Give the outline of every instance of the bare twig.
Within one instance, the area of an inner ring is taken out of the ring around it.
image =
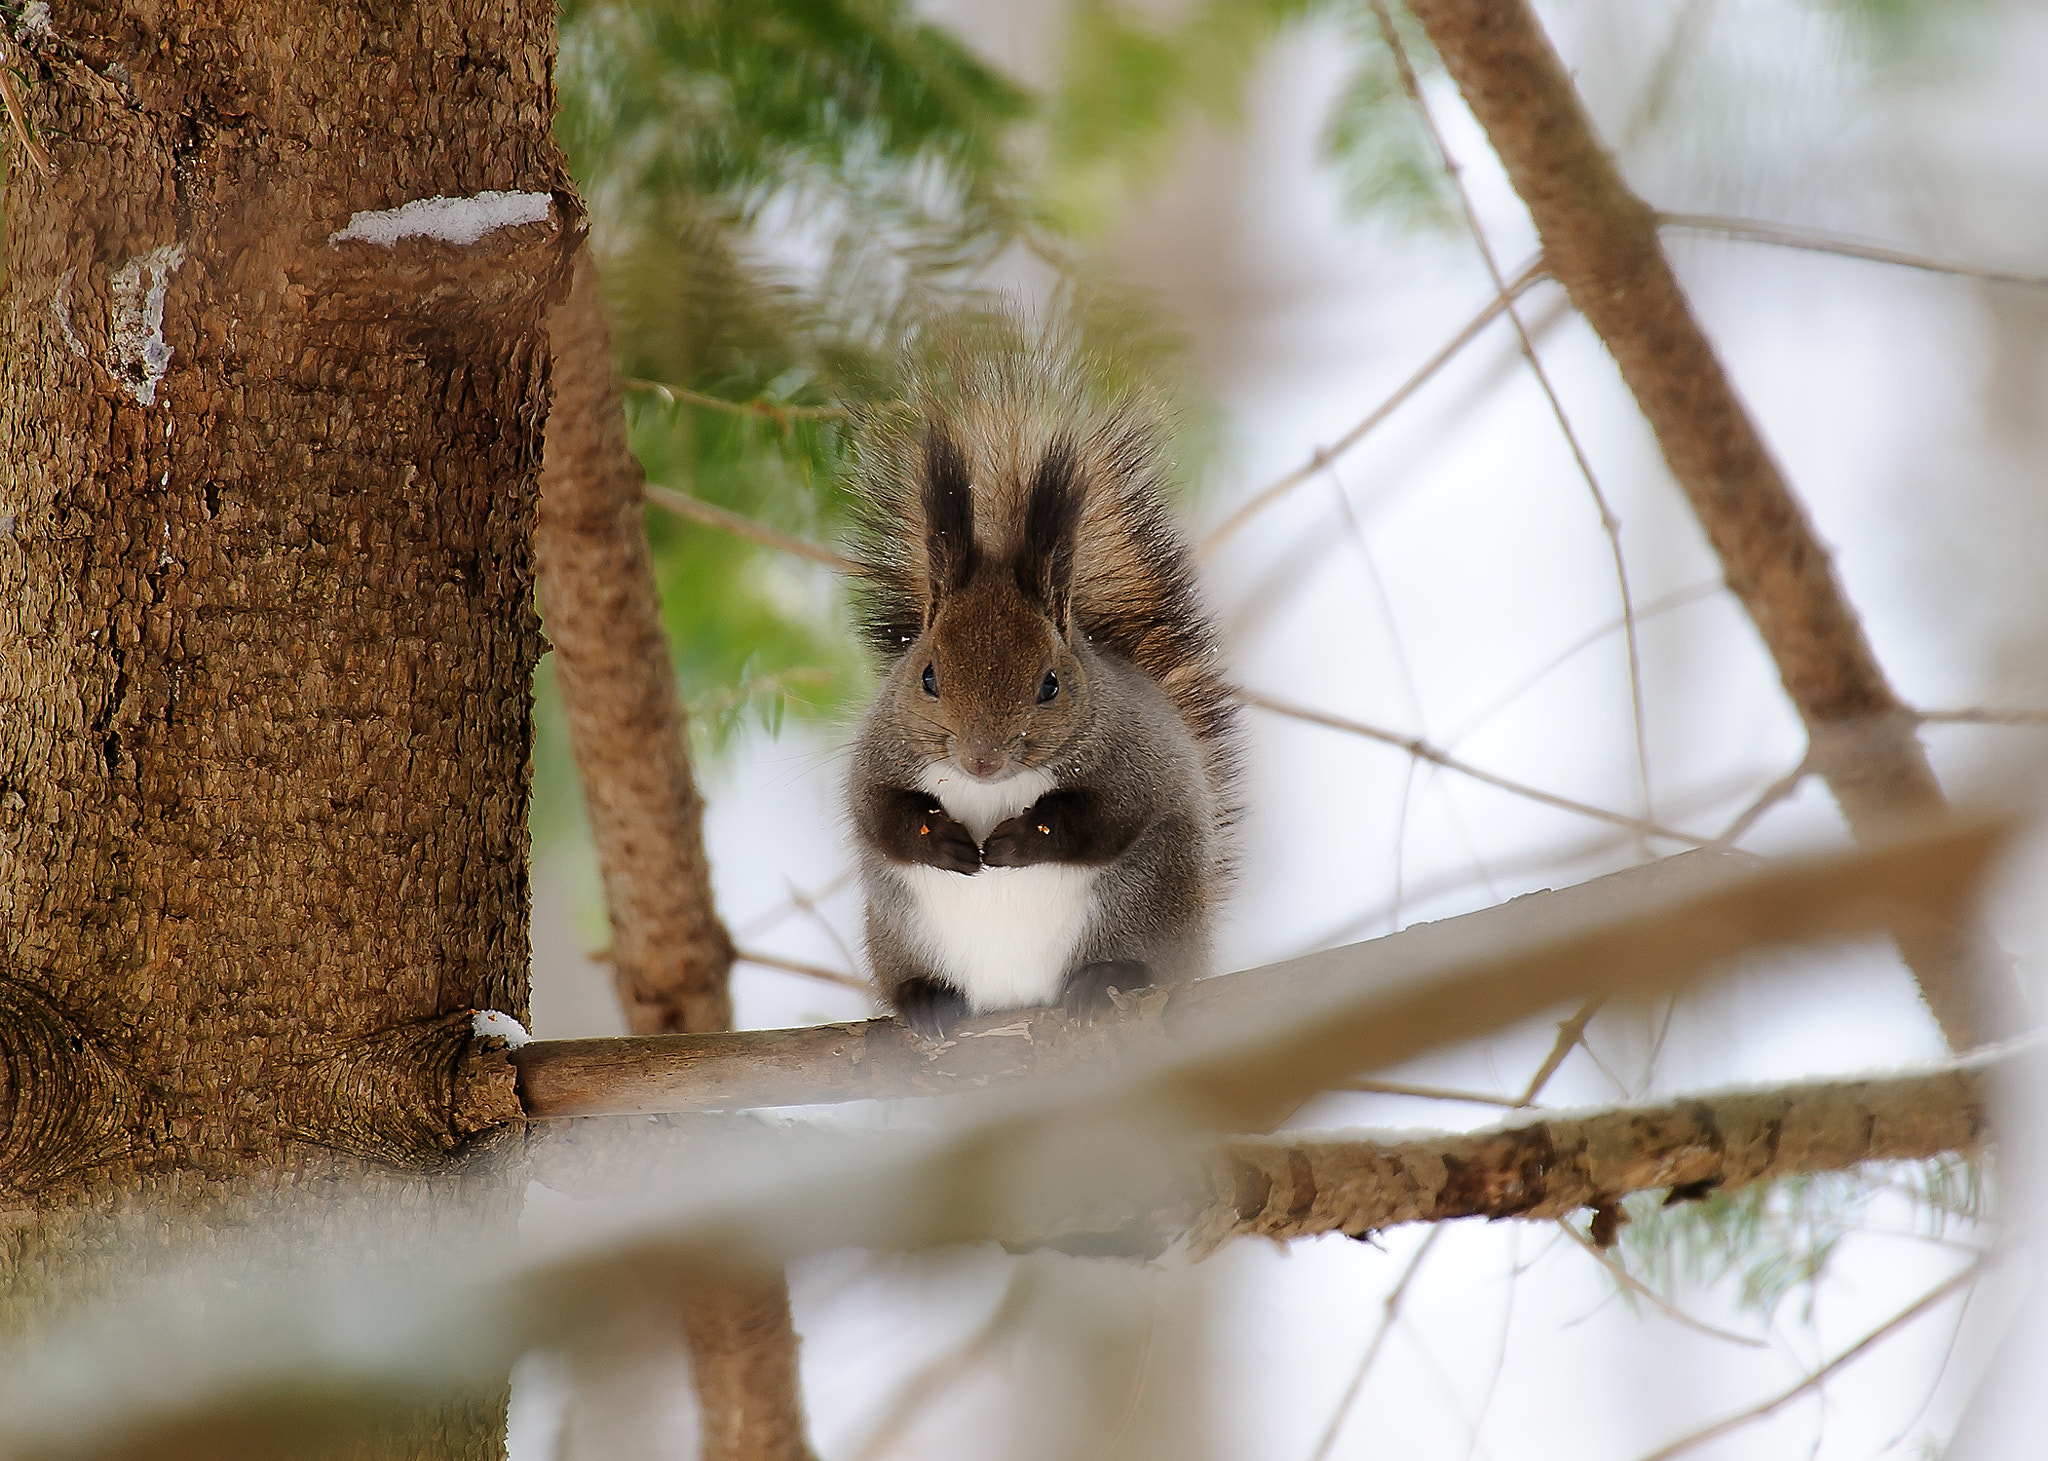
[[[1585,1003],[1571,1016],[1559,1023],[1557,1036],[1552,1048],[1529,1082],[1516,1106],[1524,1108],[1531,1106],[1574,1048],[1583,1042],[1585,1029],[1604,1001],[1597,998]]]
[[[1721,215],[1661,212],[1655,216],[1660,228],[1703,233],[1749,242],[1843,256],[1982,281],[2048,289],[2048,274],[2031,274],[2002,270],[1947,260],[1816,230]]]
[[[1693,316],[1660,245],[1657,216],[1627,185],[1594,131],[1571,80],[1527,0],[1408,0],[1537,225],[1547,265],[1614,358],[1721,561],[1727,582],[1758,628],[1807,731],[1815,760],[1857,836],[1879,835],[1888,823],[1938,814],[1946,801],[1915,733],[1916,721],[1889,684],[1829,557]],[[1953,1048],[1967,1048],[2011,1024],[2016,988],[2009,971],[1992,971],[1982,933],[1973,928],[1933,927],[1897,933],[1900,949]]]
[[[1985,708],[1942,711],[1915,711],[1916,718],[1923,723],[2022,726],[2048,725],[2048,711],[2023,709],[1995,709]]]
[[[1513,1098],[1414,1084],[1361,1078],[1346,1082],[1337,1088],[1345,1091],[1400,1096],[1447,1102],[1483,1105],[1508,1109],[1518,1109],[1527,1103]]]
[[[1452,746],[1489,722],[1492,718],[1578,654],[1627,626],[1625,618],[1615,618],[1586,633],[1526,675],[1511,689],[1465,720],[1445,741]],[[1672,611],[1725,593],[1725,584],[1718,581],[1700,584],[1662,596],[1636,610],[1635,619],[1639,625]]]
[[[1327,448],[1317,447],[1307,462],[1263,488],[1199,541],[1197,558],[1208,559],[1253,518],[1349,451],[1420,389],[1517,298],[1546,274],[1540,257],[1527,263],[1459,332],[1367,416]]]
[[[1399,1316],[1411,1283],[1436,1243],[1441,1232],[1441,1227],[1431,1230],[1424,1238],[1383,1303],[1381,1321],[1361,1361],[1331,1417],[1310,1461],[1327,1461],[1351,1409],[1362,1390]]]
[[[1604,1267],[1620,1286],[1678,1323],[1714,1338],[1753,1348],[1764,1349],[1771,1348],[1767,1340],[1718,1327],[1687,1313],[1630,1273],[1608,1253],[1603,1251],[1566,1219],[1558,1219],[1558,1226],[1579,1247]]]
[[[1520,350],[1549,405],[1568,448],[1590,492],[1613,559],[1623,620],[1637,761],[1645,819],[1654,818],[1641,655],[1633,593],[1620,537],[1620,525],[1535,347],[1530,334],[1508,295],[1508,286],[1463,181],[1461,168],[1439,129],[1384,0],[1370,0],[1385,43],[1392,54],[1403,88],[1421,121],[1458,196],[1467,227],[1516,336]]]
[[[1031,1286],[1021,1265],[1014,1270],[996,1307],[965,1343],[941,1355],[906,1382],[854,1456],[856,1461],[879,1461],[896,1449],[913,1421],[932,1401],[982,1364],[1015,1327],[1029,1299]]]
[[[1768,812],[1792,796],[1813,770],[1810,753],[1790,771],[1772,783],[1749,804],[1711,845],[1718,849],[1731,848]]]
[[[808,893],[792,887],[790,898],[758,915],[738,930],[739,936],[750,940],[770,931],[789,918],[816,906],[820,902],[835,895],[853,882],[855,871],[847,867],[818,888]]]
[[[656,484],[647,484],[644,489],[646,499],[657,506],[693,521],[823,565],[850,576],[859,576],[864,571],[854,560],[831,549],[706,502],[676,489]]]
[[[1469,764],[1423,741],[1355,720],[1290,704],[1259,693],[1240,689],[1235,696],[1241,703],[1265,711],[1370,739],[1401,749],[1413,757],[1539,803],[1648,836],[1660,838],[1686,846],[1704,846],[1710,839],[1536,789]]]
[[[857,976],[806,962],[760,952],[742,949],[735,952],[736,962],[771,968],[851,989],[873,997],[878,992],[870,982]]]
[[[847,419],[851,414],[845,407],[792,405],[763,399],[739,402],[656,381],[631,377],[620,377],[620,383],[626,389],[659,395],[670,404],[683,403],[734,414],[767,418],[781,424],[790,420],[819,419]]]
[[[1946,1300],[1952,1295],[1977,1281],[1988,1267],[1988,1260],[1969,1264],[1794,1385],[1767,1400],[1696,1431],[1642,1458],[1642,1461],[1665,1461],[1764,1418],[1819,1387],[1830,1375],[1859,1358],[1884,1339]]]
[[[4,64],[0,64],[0,101],[4,103],[10,121],[25,151],[35,166],[46,175],[55,175],[57,166],[47,151],[31,134],[26,123],[26,107],[13,75]]]

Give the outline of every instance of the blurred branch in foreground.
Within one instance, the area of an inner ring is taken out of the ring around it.
[[[426,1265],[366,1272],[360,1262],[217,1282],[218,1252],[199,1259],[194,1279],[75,1319],[35,1352],[0,1356],[0,1452],[12,1456],[272,1455],[434,1397],[492,1381],[536,1345],[572,1345],[620,1315],[675,1303],[739,1268],[848,1245],[912,1251],[987,1240],[1122,1252],[1158,1230],[1154,1215],[1215,1213],[1231,1224],[1312,1217],[1325,1198],[1294,1185],[1241,1189],[1234,1166],[1220,1206],[1217,1134],[1264,1123],[1349,1074],[1500,1027],[1576,996],[1675,989],[1750,949],[1872,932],[1905,915],[1949,916],[1979,888],[2006,829],[1951,823],[1906,840],[1651,892],[1636,881],[1625,896],[1535,895],[1506,906],[1489,926],[1398,943],[1363,986],[1349,951],[1298,966],[1286,996],[1178,1031],[1175,1041],[938,1111],[929,1127],[878,1133],[711,1119],[562,1122],[529,1146],[537,1175],[570,1188],[590,1176],[628,1187],[622,1202],[513,1249],[460,1240]],[[1874,1085],[1825,1097],[1807,1149],[1828,1161],[1858,1160],[1908,1143],[1888,1126],[1856,1133],[1840,1112],[1880,1096]],[[1682,1109],[1668,1132],[1678,1178],[1743,1180],[1759,1149],[1733,1120],[1719,1147],[1691,1140]],[[1550,1141],[1587,1154],[1588,1188],[1653,1178],[1652,1168],[1608,1164],[1597,1118],[1551,1118]],[[1967,1113],[1944,1129],[1913,1125],[1920,1144],[1975,1135],[1982,1119]],[[1970,1076],[1944,1069],[1952,1114],[1972,1105]],[[1912,1096],[1901,1086],[1886,1095],[1886,1111]]]

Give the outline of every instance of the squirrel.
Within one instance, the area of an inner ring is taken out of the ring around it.
[[[956,349],[912,385],[908,410],[875,417],[864,431],[857,474],[859,622],[884,671],[854,744],[846,790],[866,903],[866,944],[876,981],[899,1017],[926,1039],[944,1038],[963,1014],[1059,1003],[1071,1017],[1095,1017],[1125,994],[1208,972],[1212,923],[1230,875],[1239,751],[1235,705],[1221,670],[1218,636],[1198,601],[1192,552],[1165,505],[1161,446],[1152,411],[1137,396],[1093,389],[1079,360],[1056,344],[1028,344],[1016,326]]]

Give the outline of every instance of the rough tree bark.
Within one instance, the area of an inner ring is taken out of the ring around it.
[[[450,1112],[507,1112],[460,1090],[470,1006],[525,1013],[529,677],[539,651],[529,550],[548,376],[541,317],[565,286],[577,221],[550,133],[553,7],[536,0],[324,7],[244,0],[197,8],[134,1],[23,12],[0,60],[23,75],[23,110],[56,170],[11,165],[0,323],[0,1077],[3,1322],[12,1330],[143,1257],[112,1241],[114,1213],[150,1207],[157,1217],[118,1230],[152,1252],[214,1243],[225,1211],[286,1212],[309,1189],[332,1241],[394,1202],[435,1223],[512,1220],[520,1193],[514,1175],[448,1175],[473,1132]],[[465,1397],[368,1446],[378,1455],[487,1457],[502,1453],[503,1389]],[[466,208],[409,213],[340,239],[355,215],[483,194]],[[396,235],[437,220],[465,242]]]
[[[1821,542],[1690,310],[1662,249],[1654,211],[1631,191],[1596,135],[1568,73],[1526,0],[1408,0],[1527,206],[1542,241],[1545,265],[1611,353],[1723,566],[1726,581],[1758,629],[1810,737],[1810,755],[1859,839],[1940,811],[1947,805],[1916,734],[1916,718],[1890,686]],[[1976,934],[1951,928],[1906,933],[1899,944],[1952,1048],[1969,1048],[2012,1027],[2011,979],[1990,977]]]
[[[607,898],[615,986],[633,1035],[729,1029],[732,943],[715,910],[701,831],[703,806],[688,761],[683,712],[663,627],[644,525],[643,475],[626,439],[617,377],[595,263],[586,249],[577,256],[573,289],[550,319],[556,394],[548,427],[537,551],[543,604]],[[741,1276],[685,1306],[682,1319],[697,1386],[706,1461],[803,1461],[807,1456],[797,1370],[797,1346],[785,1281],[778,1273]]]

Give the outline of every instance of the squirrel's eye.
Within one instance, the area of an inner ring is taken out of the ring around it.
[[[1037,696],[1037,702],[1043,704],[1053,700],[1058,693],[1059,683],[1055,672],[1048,669],[1038,689]]]
[[[938,688],[934,665],[928,664],[923,671],[922,680],[922,688],[927,695],[936,699],[938,695]]]

